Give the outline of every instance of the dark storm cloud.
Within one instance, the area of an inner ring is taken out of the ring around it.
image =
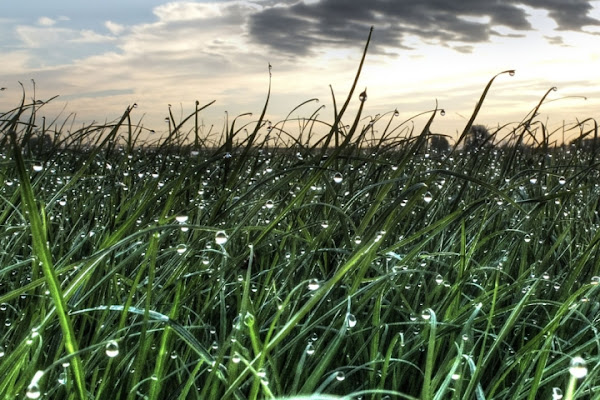
[[[599,25],[600,21],[586,15],[592,10],[591,2],[586,0],[523,0],[522,3],[531,7],[549,11],[549,15],[558,25],[558,30],[580,30],[582,26],[591,25]]]
[[[461,1],[439,0],[321,0],[315,3],[306,4],[302,1],[292,4],[282,1],[275,6],[266,8],[252,15],[248,25],[251,38],[277,50],[295,55],[305,55],[322,46],[363,46],[370,25],[375,27],[372,48],[375,52],[382,52],[385,47],[407,48],[407,35],[415,36],[429,43],[451,46],[460,51],[469,51],[471,45],[489,41],[492,35],[500,35],[495,28],[503,26],[518,32],[531,30],[532,26],[527,19],[528,14],[519,4],[548,11],[548,15],[557,23],[559,30],[580,31],[584,25],[600,25],[600,21],[587,15],[592,8],[589,0],[523,0],[510,2],[505,0],[465,0]],[[506,36],[516,36],[512,33]]]

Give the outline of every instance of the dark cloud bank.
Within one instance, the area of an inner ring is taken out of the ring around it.
[[[495,0],[322,0],[316,3],[307,4],[303,2],[289,3],[282,2],[253,15],[249,21],[250,37],[279,51],[294,55],[307,55],[320,46],[363,46],[369,26],[375,26],[373,52],[383,52],[385,48],[407,49],[406,39],[409,35],[418,37],[427,42],[453,47],[458,51],[470,51],[470,45],[489,41],[492,36],[503,36],[495,28],[502,26],[509,28],[516,32],[508,36],[514,36],[532,29],[527,13],[520,5],[545,10],[558,26],[557,30],[570,31],[581,31],[584,26],[600,26],[600,21],[587,15],[592,8],[588,0],[527,0],[517,1]]]

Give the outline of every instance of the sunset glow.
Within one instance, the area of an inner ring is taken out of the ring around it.
[[[600,107],[599,67],[600,1],[573,1],[568,7],[542,0],[506,2],[484,1],[447,2],[444,7],[433,1],[372,2],[331,0],[311,1],[261,0],[249,1],[128,1],[123,4],[115,0],[93,5],[64,0],[50,4],[40,1],[2,5],[0,44],[4,56],[0,81],[0,106],[4,112],[16,106],[22,97],[21,81],[29,98],[33,95],[32,78],[36,86],[36,97],[41,100],[60,95],[43,109],[48,116],[76,114],[77,123],[114,120],[133,102],[139,105],[134,115],[148,128],[163,132],[169,103],[175,116],[191,114],[196,100],[203,104],[216,100],[201,116],[205,124],[221,128],[226,111],[230,117],[251,111],[256,118],[265,102],[269,79],[268,64],[272,64],[272,95],[267,115],[275,123],[306,99],[317,98],[321,101],[298,110],[295,116],[308,116],[320,105],[327,106],[321,112],[322,119],[332,119],[330,84],[339,102],[347,97],[371,24],[375,28],[359,87],[367,88],[369,96],[364,115],[374,115],[399,109],[401,120],[437,107],[446,109],[446,117],[436,119],[433,131],[454,135],[463,128],[487,82],[500,71],[516,69],[515,77],[503,76],[495,82],[476,122],[490,126],[517,123],[536,105],[549,88],[558,87],[549,97],[538,119],[554,126],[596,116]],[[424,117],[414,122],[422,125]]]

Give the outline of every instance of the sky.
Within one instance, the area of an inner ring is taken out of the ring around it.
[[[355,76],[371,25],[374,29],[365,64],[345,122],[352,123],[360,92],[366,88],[368,95],[364,108],[365,123],[378,114],[400,112],[395,123],[420,129],[429,115],[413,116],[438,108],[445,109],[445,116],[437,116],[431,130],[456,137],[467,122],[487,82],[499,72],[514,69],[516,75],[502,74],[495,80],[476,122],[490,127],[513,126],[523,120],[550,88],[554,87],[537,118],[553,129],[589,118],[597,118],[600,110],[600,1],[576,0],[370,0],[247,0],[243,1],[79,0],[34,0],[17,2],[0,0],[0,100],[0,113],[16,107],[22,97],[21,81],[28,99],[33,97],[33,81],[37,100],[59,96],[41,109],[48,118],[74,116],[75,125],[116,120],[133,103],[138,104],[131,117],[159,134],[169,129],[165,120],[170,106],[176,120],[193,112],[196,100],[202,105],[216,101],[199,115],[203,124],[219,133],[227,116],[230,122],[241,113],[240,123],[253,123],[260,114],[268,92],[270,64],[272,90],[267,116],[275,125],[297,106],[309,99],[318,98],[294,111],[291,117],[308,118],[318,109],[319,120],[333,122],[332,88],[339,106],[345,100]]]

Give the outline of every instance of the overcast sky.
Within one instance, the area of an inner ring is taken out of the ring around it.
[[[268,65],[272,64],[272,94],[268,117],[275,123],[306,99],[319,98],[319,104],[310,103],[292,115],[308,118],[321,104],[320,118],[332,123],[331,84],[339,104],[344,101],[352,82],[371,25],[374,29],[370,50],[353,104],[358,105],[358,93],[366,87],[368,91],[365,116],[399,110],[399,121],[435,107],[436,99],[447,115],[436,120],[433,131],[453,134],[465,124],[488,80],[498,72],[515,68],[515,77],[504,75],[497,79],[477,122],[492,126],[520,121],[551,86],[559,87],[548,99],[560,99],[543,107],[539,118],[555,125],[598,116],[600,109],[600,1],[572,0],[414,0],[303,0],[194,1],[124,0],[85,1],[75,0],[0,2],[0,88],[0,112],[16,106],[22,93],[18,81],[23,83],[29,96],[33,95],[31,79],[35,80],[38,100],[60,95],[44,109],[52,117],[65,107],[64,115],[77,112],[77,123],[117,119],[129,104],[138,103],[134,117],[143,118],[144,125],[159,132],[165,130],[169,103],[176,118],[192,113],[196,99],[202,104],[217,100],[201,116],[205,124],[221,128],[226,111],[230,117],[251,111],[257,118],[265,101],[269,78]],[[415,121],[415,126],[423,123],[425,116]]]

